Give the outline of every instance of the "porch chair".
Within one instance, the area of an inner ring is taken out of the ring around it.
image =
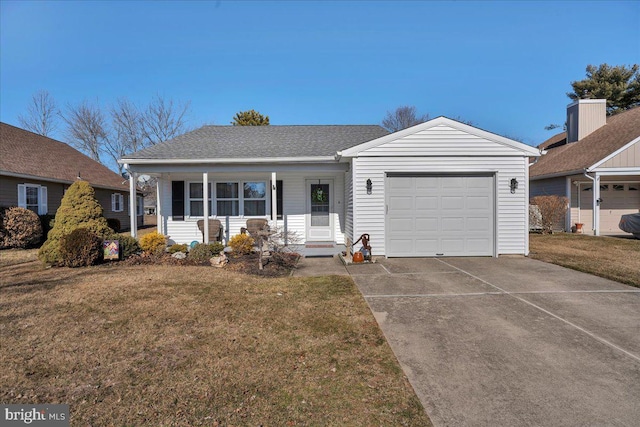
[[[269,230],[268,219],[248,219],[246,222],[246,230],[249,234],[249,235],[255,239],[257,239],[259,232],[268,232]]]
[[[223,228],[220,220],[216,219],[209,219],[209,242],[222,241],[223,232]],[[203,243],[204,241],[204,220],[197,220],[197,227],[201,232],[203,236]]]

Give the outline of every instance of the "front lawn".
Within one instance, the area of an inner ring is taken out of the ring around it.
[[[239,425],[408,425],[423,426],[431,424],[362,297],[349,277],[289,278],[266,279],[207,267],[105,265],[82,269],[46,268],[36,262],[0,266],[0,401],[4,403],[69,403],[73,425],[154,425],[158,426]]]
[[[640,287],[640,240],[610,237],[599,237],[576,234],[560,233],[562,234],[542,235],[531,234],[530,239],[530,257],[588,273],[631,285]]]

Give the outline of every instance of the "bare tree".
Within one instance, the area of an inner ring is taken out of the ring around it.
[[[66,114],[62,116],[67,125],[66,135],[72,145],[89,155],[94,160],[101,162],[100,155],[109,140],[108,128],[105,117],[97,104],[92,104],[85,100],[76,106],[68,104]]]
[[[104,140],[104,145],[103,149],[114,161],[118,168],[120,175],[123,171],[123,165],[116,162],[127,154],[137,151],[144,147],[144,138],[142,126],[142,113],[135,105],[125,98],[121,98],[110,108],[111,126],[114,133],[111,137]]]
[[[57,130],[58,124],[58,109],[55,101],[48,91],[44,90],[40,90],[32,95],[32,99],[27,109],[27,115],[18,115],[18,121],[23,128],[32,132],[45,136],[51,136]]]
[[[189,111],[189,102],[179,105],[174,105],[173,99],[166,100],[161,95],[156,95],[142,114],[142,130],[145,141],[145,146],[154,145],[173,138],[187,131],[186,122],[186,117]]]
[[[424,122],[430,119],[428,114],[418,115],[415,106],[400,106],[393,112],[388,111],[385,117],[382,121],[382,126],[391,132],[395,132]]]

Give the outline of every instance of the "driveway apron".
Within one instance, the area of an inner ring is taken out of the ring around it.
[[[381,259],[378,264],[350,266],[348,270],[365,298],[422,403],[435,426],[639,426],[640,420],[640,289],[527,258],[491,258]]]

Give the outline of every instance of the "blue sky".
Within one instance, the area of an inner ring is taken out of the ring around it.
[[[386,112],[402,105],[415,105],[419,112],[437,116],[460,117],[483,129],[517,138],[534,145],[552,135],[543,126],[563,122],[571,81],[584,78],[586,64],[630,64],[640,62],[640,2],[505,2],[388,2],[384,1],[326,2],[202,2],[34,2],[0,1],[0,120],[18,126],[17,116],[25,112],[33,92],[46,88],[61,105],[96,99],[105,107],[123,96],[143,106],[157,93],[177,101],[191,101],[190,127],[229,123],[236,111],[254,109],[270,116],[271,124],[379,124]]]

